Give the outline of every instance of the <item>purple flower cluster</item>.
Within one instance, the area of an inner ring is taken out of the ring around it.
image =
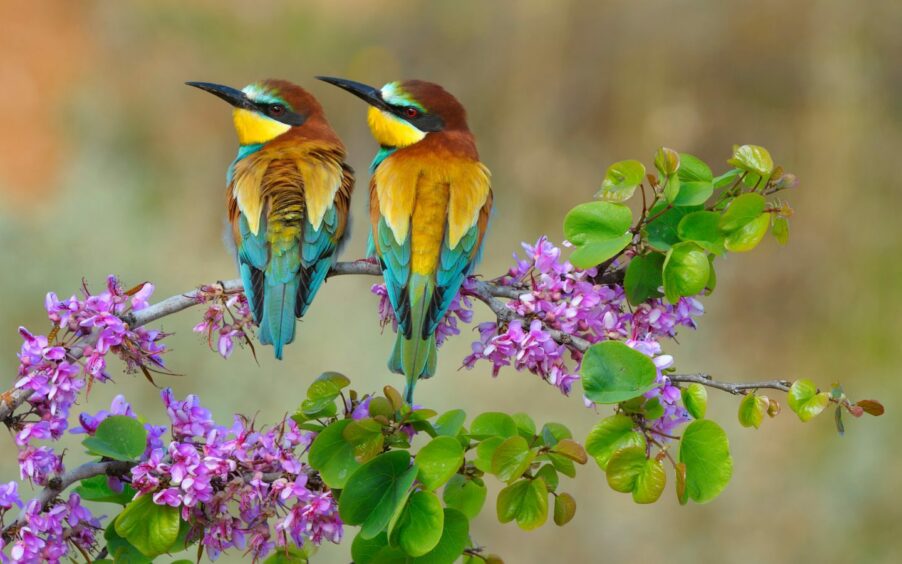
[[[76,545],[85,553],[94,549],[96,532],[100,529],[100,522],[82,505],[80,496],[73,492],[65,502],[58,501],[45,508],[36,500],[30,501],[26,507],[20,524],[16,524],[13,538],[9,548],[9,559],[0,553],[3,562],[44,562],[57,563],[63,560],[69,551],[69,544]],[[0,539],[0,549],[4,548],[2,539]]]
[[[198,295],[198,300],[202,303],[208,305],[201,322],[194,327],[193,331],[204,335],[210,348],[216,351],[224,358],[229,358],[233,351],[235,343],[242,344],[250,342],[249,336],[253,334],[254,323],[252,314],[244,293],[225,294],[219,286],[202,286]]]
[[[471,295],[473,294],[474,279],[468,278],[463,283],[460,291],[454,298],[447,311],[440,321],[436,329],[436,343],[439,347],[450,337],[460,334],[459,322],[467,324],[472,322],[473,315]],[[381,328],[391,324],[393,331],[397,332],[397,321],[385,285],[380,283],[371,286],[371,292],[379,297],[378,310]]]
[[[152,448],[147,455],[131,472],[132,486],[142,495],[151,495],[154,503],[181,508],[181,515],[190,525],[212,559],[228,548],[248,549],[255,559],[261,559],[274,549],[292,544],[300,546],[308,540],[316,545],[325,540],[338,543],[342,536],[342,525],[333,495],[321,483],[311,484],[310,468],[298,459],[307,451],[314,434],[301,431],[293,420],[287,419],[269,429],[255,430],[253,422],[237,416],[230,429],[216,425],[210,414],[192,394],[179,402],[168,388],[161,395],[169,417],[172,442]]]
[[[160,341],[164,335],[158,331],[130,327],[122,320],[125,314],[145,308],[154,288],[152,284],[146,283],[126,292],[115,277],[109,276],[104,292],[92,296],[85,286],[83,300],[75,296],[60,301],[54,293],[49,293],[44,303],[53,328],[49,336],[35,335],[24,328],[18,329],[24,341],[20,349],[17,388],[31,392],[27,401],[31,410],[14,422],[21,477],[43,486],[49,478],[63,470],[62,460],[50,447],[33,445],[36,440],[58,440],[68,427],[68,415],[80,392],[91,380],[106,381],[111,378],[107,371],[106,355],[111,352],[124,360],[128,371],[164,366],[161,356],[166,350]]]

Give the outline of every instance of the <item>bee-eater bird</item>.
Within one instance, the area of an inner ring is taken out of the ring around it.
[[[217,96],[233,106],[233,119],[239,142],[238,154],[227,171],[227,209],[236,248],[240,273],[247,298],[259,329],[260,343],[273,345],[275,357],[281,360],[284,346],[295,338],[295,318],[303,316],[337,258],[338,250],[347,233],[349,203],[354,184],[353,170],[345,163],[345,148],[329,124],[318,101],[301,87],[283,80],[264,80],[239,89],[203,82],[186,83]]]
[[[489,170],[480,162],[474,138],[468,127],[464,108],[456,98],[437,84],[416,80],[390,83],[379,89],[349,80],[327,77],[317,77],[355,95],[369,104],[368,124],[380,148],[371,166],[372,177],[370,185],[371,250],[379,259],[388,293],[399,327],[399,333],[389,363],[390,370],[406,375],[405,399],[412,405],[414,388],[418,379],[432,377],[436,368],[436,327],[479,258],[492,204]]]

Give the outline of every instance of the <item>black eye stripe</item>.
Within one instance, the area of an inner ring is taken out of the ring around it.
[[[411,106],[391,106],[391,112],[416,127],[422,131],[431,132],[441,131],[444,127],[442,119],[438,116]],[[409,113],[413,109],[415,113],[411,116]]]
[[[254,104],[257,110],[264,115],[288,125],[297,126],[302,125],[306,120],[306,116],[290,110],[287,105],[276,103],[265,103],[259,102]],[[282,112],[276,115],[271,111],[274,106],[278,106],[282,108]]]

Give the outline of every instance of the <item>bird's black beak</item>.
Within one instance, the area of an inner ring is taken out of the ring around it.
[[[204,82],[186,82],[187,85],[195,87],[210,93],[224,100],[234,107],[239,108],[253,110],[257,110],[257,108],[251,100],[241,91],[227,86]]]
[[[380,90],[371,86],[365,84],[350,80],[332,77],[320,76],[316,76],[317,79],[336,86],[345,90],[360,98],[369,104],[379,109],[391,111],[390,107],[384,100]]]

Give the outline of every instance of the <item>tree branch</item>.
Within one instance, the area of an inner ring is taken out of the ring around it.
[[[749,390],[762,389],[773,389],[785,392],[788,392],[792,383],[786,380],[775,380],[745,383],[735,383],[718,381],[713,379],[710,375],[702,373],[694,374],[675,374],[667,375],[672,382],[689,383],[698,383],[705,386],[721,390],[736,395],[745,395]]]
[[[200,304],[203,293],[202,287],[182,294],[173,296],[140,310],[130,312],[122,316],[123,321],[133,328],[142,326]],[[500,322],[510,322],[519,316],[507,306],[503,299],[515,299],[528,290],[504,286],[477,279],[473,289],[469,294],[486,304]],[[742,394],[746,389],[767,388],[788,391],[790,383],[783,380],[743,384],[716,381],[704,374],[681,374],[668,376],[675,382],[692,382],[736,394]],[[328,276],[358,275],[381,276],[381,270],[377,263],[367,260],[335,263]],[[0,394],[0,421],[8,422],[16,409],[28,399],[30,390],[14,388]],[[554,329],[546,328],[550,336],[559,343],[580,352],[585,352],[592,345],[587,340]],[[96,335],[92,334],[85,337],[70,349],[69,355],[72,360],[82,358],[84,347],[96,339]],[[243,287],[240,278],[219,282],[224,293],[233,294],[242,291]],[[622,272],[618,270],[597,279],[601,283],[613,283],[622,278]]]

